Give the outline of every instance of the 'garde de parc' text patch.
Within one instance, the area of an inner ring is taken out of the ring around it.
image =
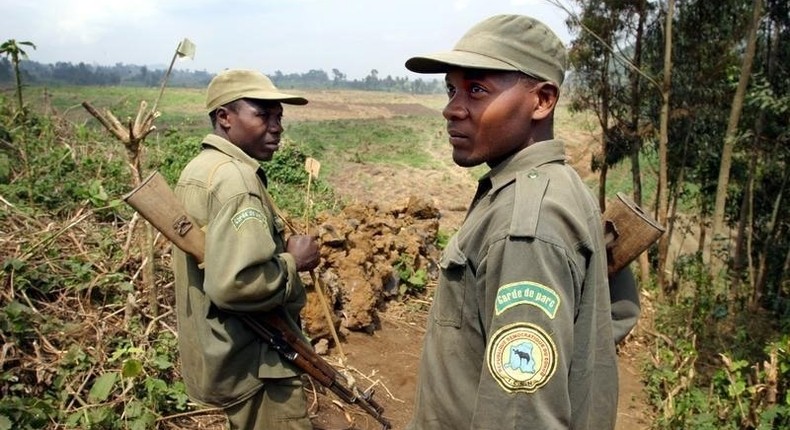
[[[243,223],[249,220],[257,220],[266,226],[266,221],[264,215],[258,210],[251,207],[242,209],[234,215],[231,220],[233,225],[236,230],[239,230]]]
[[[514,306],[522,304],[527,304],[537,307],[547,314],[549,318],[554,319],[560,304],[560,296],[552,289],[539,283],[527,281],[522,281],[501,286],[498,290],[495,305],[495,314],[499,315],[506,310]]]
[[[528,323],[517,323],[500,328],[492,337],[486,348],[486,359],[489,371],[493,377],[505,391],[533,393],[546,384],[554,374],[557,366],[557,350],[554,342],[548,333],[539,326]]]

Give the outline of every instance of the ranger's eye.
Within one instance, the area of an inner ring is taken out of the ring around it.
[[[470,88],[470,92],[473,93],[478,93],[485,92],[485,88],[478,84],[472,84]]]
[[[446,93],[448,97],[452,97],[455,93],[455,88],[453,85],[447,84],[446,87]]]

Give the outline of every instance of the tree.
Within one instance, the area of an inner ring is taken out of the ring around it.
[[[345,81],[346,81],[346,74],[342,73],[339,69],[335,68],[332,69],[334,87],[335,86],[338,86]]]
[[[365,89],[370,90],[376,90],[379,86],[378,69],[372,69],[369,75],[365,77]]]
[[[11,59],[11,62],[13,66],[16,82],[16,92],[18,104],[18,108],[20,112],[23,110],[23,102],[21,76],[19,65],[22,58],[27,59],[28,57],[26,52],[20,46],[29,46],[36,50],[35,46],[32,42],[26,41],[22,42],[18,42],[14,39],[9,39],[0,46],[0,53]]]
[[[754,0],[752,20],[746,50],[741,67],[738,85],[733,98],[729,119],[723,145],[713,217],[712,235],[713,241],[712,248],[716,243],[722,232],[727,192],[733,152],[737,137],[736,135],[743,105],[745,95],[751,72],[756,49],[757,31],[759,27],[762,13],[762,0]],[[712,276],[717,275],[721,265],[715,257],[715,253],[711,252],[710,268]]]
[[[645,0],[575,0],[580,11],[578,16],[558,1],[552,0],[552,4],[565,10],[570,17],[566,22],[571,30],[581,30],[578,37],[572,42],[570,50],[570,61],[574,71],[573,80],[568,84],[571,88],[571,108],[575,110],[590,110],[595,113],[602,131],[600,153],[593,158],[592,170],[599,172],[599,204],[605,211],[608,168],[630,158],[635,202],[642,206],[642,182],[639,156],[644,142],[653,134],[654,127],[646,127],[642,115],[647,98],[658,96],[661,86],[642,69],[643,42],[646,21],[655,8]],[[640,261],[643,282],[647,282],[649,275],[648,261],[646,253]],[[644,91],[645,82],[648,86],[649,92]]]
[[[642,102],[642,95],[640,81],[640,70],[642,66],[642,48],[648,9],[647,0],[639,0],[637,6],[638,21],[634,37],[634,52],[631,60],[633,65],[630,77],[631,82],[630,121],[628,125],[628,141],[630,145],[630,152],[634,202],[641,207],[643,203],[641,168],[639,156],[642,148],[643,134],[640,129],[640,118]],[[638,258],[643,285],[649,282],[649,266],[648,255],[646,251]]]
[[[669,0],[667,5],[666,22],[664,37],[664,70],[660,121],[659,144],[659,172],[658,195],[658,222],[662,225],[667,225],[668,203],[668,155],[667,157],[669,116],[672,69],[672,25],[674,17],[674,0]],[[660,238],[659,243],[658,285],[665,291],[667,285],[665,269],[668,253],[670,235],[665,235]]]
[[[13,78],[12,66],[10,62],[7,58],[3,57],[0,60],[0,82],[10,82]]]
[[[608,168],[630,157],[632,162],[632,176],[634,181],[635,201],[641,205],[641,179],[638,155],[644,138],[653,131],[649,128],[641,127],[644,123],[640,118],[644,103],[640,81],[647,81],[654,90],[660,90],[660,85],[642,70],[642,45],[645,23],[653,8],[644,0],[577,0],[580,11],[578,16],[557,1],[550,2],[564,9],[570,16],[566,23],[571,30],[580,30],[570,49],[570,61],[574,71],[571,96],[573,110],[592,110],[596,115],[602,131],[600,155],[593,159],[593,171],[599,171],[599,204],[605,210],[606,180]],[[655,92],[647,95],[659,94]]]
[[[716,2],[701,0],[685,0],[677,4],[681,10],[673,14],[670,95],[681,94],[670,98],[668,108],[663,111],[667,129],[665,153],[666,183],[664,187],[667,219],[659,219],[671,233],[677,220],[694,219],[699,223],[698,243],[706,245],[697,250],[702,254],[708,251],[709,222],[713,207],[721,147],[733,92],[733,79],[737,82],[737,69],[742,54],[748,20],[744,11],[751,10],[751,0],[723,0]],[[663,17],[660,21],[648,22],[644,52],[645,67],[659,76],[665,65],[667,22]],[[658,100],[646,98],[648,104],[645,118],[652,120],[656,129],[661,128],[662,107]],[[667,249],[663,250],[660,243],[658,264],[668,268],[670,257]],[[738,157],[733,172],[739,181],[745,170],[742,158]],[[687,218],[678,218],[674,214],[686,212]],[[666,233],[663,245],[668,245],[670,236]],[[660,270],[659,275],[670,275],[669,271]]]
[[[601,153],[592,159],[592,169],[599,172],[599,203],[601,210],[605,210],[606,180],[609,164],[609,146],[611,130],[610,123],[611,106],[613,89],[610,79],[613,73],[613,58],[612,45],[620,25],[619,14],[614,5],[605,0],[579,1],[582,7],[581,16],[568,21],[568,25],[572,30],[584,29],[573,42],[569,53],[570,61],[576,73],[577,83],[573,90],[571,109],[577,111],[592,110],[596,115],[602,131],[601,142]]]

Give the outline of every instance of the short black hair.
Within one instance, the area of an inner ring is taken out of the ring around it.
[[[217,111],[218,109],[223,108],[236,112],[238,111],[237,103],[245,99],[238,99],[220,106],[216,109],[210,112],[209,116],[211,123],[212,128],[216,127]]]

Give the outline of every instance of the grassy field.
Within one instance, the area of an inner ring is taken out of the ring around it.
[[[446,101],[444,94],[426,95],[344,90],[288,90],[308,98],[311,102],[305,107],[286,106],[284,122],[286,129],[285,140],[296,144],[306,155],[321,159],[324,173],[337,174],[343,163],[350,161],[401,165],[418,168],[429,168],[436,158],[430,156],[431,145],[444,144],[444,123],[440,112]],[[55,111],[66,120],[92,128],[101,127],[80,105],[86,100],[99,110],[110,109],[122,122],[134,116],[142,100],[150,107],[159,95],[159,88],[115,87],[33,87],[26,88],[26,99],[37,111]],[[176,131],[181,139],[199,140],[209,129],[208,117],[203,110],[205,90],[192,88],[166,88],[158,105],[161,116],[156,123],[158,130],[148,138],[153,160],[163,157],[168,148],[160,143]],[[567,100],[561,100],[555,118],[555,135],[566,142],[570,161],[592,187],[597,187],[598,174],[590,170],[590,158],[599,148],[599,127],[593,114],[572,112],[568,109]],[[626,161],[610,169],[606,194],[611,198],[618,192],[632,193],[630,162]],[[657,175],[657,159],[647,153],[643,158],[643,190],[648,202],[654,194]],[[488,169],[478,166],[469,172],[477,177]],[[6,97],[13,93],[5,88]]]

